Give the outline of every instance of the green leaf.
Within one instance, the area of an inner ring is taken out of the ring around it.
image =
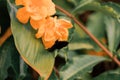
[[[97,49],[95,50],[99,49],[98,45],[96,45],[96,43],[92,40],[89,38],[83,38],[79,39],[79,41],[73,42],[71,42],[68,46],[69,50],[74,50],[87,49]]]
[[[119,23],[120,21],[120,5],[116,3],[110,2],[109,2],[104,5],[107,5],[109,7],[113,8],[111,9],[113,14],[113,17],[117,19]]]
[[[119,8],[120,10],[120,5],[116,3],[110,2],[103,3],[101,2],[89,0],[87,0],[91,2],[86,3],[88,2],[84,2],[87,4],[82,6],[81,7],[82,1],[81,4],[78,5],[73,11],[74,14],[79,13],[77,12],[89,10],[99,11],[107,15],[109,15],[115,18],[119,21],[120,21],[119,18],[120,20],[120,12]],[[84,1],[85,0],[83,0],[83,1]]]
[[[120,23],[120,22],[119,22],[115,19],[111,17],[108,16],[106,17],[105,18],[106,29],[108,40],[108,46],[109,50],[114,52],[115,50],[115,53],[119,45],[120,41],[120,25],[119,27]]]
[[[70,43],[68,47],[70,51],[71,50],[75,50],[86,49],[93,49],[95,47],[93,46],[89,43],[87,42],[88,43],[84,42],[77,42],[75,43]]]
[[[11,63],[10,65],[11,59],[10,58],[10,54],[7,54],[12,52],[12,47],[10,50],[9,46],[10,48],[10,43],[8,41],[8,43],[2,46],[0,50],[0,80],[4,80],[7,76],[7,69],[10,67]]]
[[[108,71],[100,75],[95,78],[92,79],[95,80],[119,80],[120,78],[120,69],[119,68],[115,70]]]
[[[53,1],[55,4],[60,6],[66,10],[71,11],[74,7],[71,3],[66,0],[62,0],[58,1],[57,0],[53,0]]]
[[[22,58],[18,59],[20,60],[19,63],[20,61],[19,69],[19,73],[20,73],[17,79],[18,80],[23,80],[23,78],[25,78],[28,74],[27,73],[28,67],[25,62],[24,62]]]
[[[102,13],[98,12],[91,14],[88,19],[87,24],[88,25],[86,25],[88,30],[97,38],[100,39],[100,38],[104,38],[105,36],[105,30],[104,19],[103,15],[104,16]]]
[[[99,1],[97,0],[81,0],[78,2],[79,1],[73,2],[77,4],[75,5],[77,5],[73,11],[74,12],[83,7],[89,5],[87,4],[91,3],[95,1]]]
[[[27,75],[27,71],[28,67],[27,66],[21,59],[17,50],[15,46],[13,37],[10,37],[2,46],[0,49],[0,80],[4,80],[8,77],[10,76],[10,77],[15,79],[16,80],[21,80]]]
[[[16,15],[15,11],[17,11],[15,6],[8,0],[8,4],[10,5],[8,5],[10,9],[9,13],[10,13],[11,20],[11,24],[12,32],[13,34],[16,47],[18,50],[20,54],[24,61],[36,71],[40,74],[40,76],[46,80],[50,75],[52,71],[54,64],[54,56],[52,55],[55,55],[51,53],[46,50],[43,45],[41,41],[41,40],[35,38],[35,34],[33,30],[31,29],[29,24],[25,25],[24,25],[19,22],[18,21],[15,16]]]
[[[55,71],[53,71],[49,79],[47,80],[59,80],[56,75]],[[37,80],[42,80],[39,76],[39,79]]]
[[[62,68],[64,69],[60,71],[60,75],[62,80],[75,80],[73,79],[82,80],[90,80],[90,75],[89,74],[92,69],[93,66],[98,63],[106,59],[102,57],[101,57],[86,55],[81,55],[79,56],[80,55],[73,57],[72,61],[70,61]]]
[[[69,2],[70,2],[76,6],[80,1],[81,0],[69,0]]]
[[[120,61],[120,47],[117,52],[117,56]]]
[[[12,67],[11,68],[13,69],[16,76],[13,77],[16,78],[17,78],[19,74],[19,56],[14,44],[13,39],[11,36],[2,46],[0,49],[0,80],[6,80],[4,79],[8,77],[6,76],[9,76],[8,72],[8,68]]]
[[[53,71],[49,79],[47,80],[59,80],[57,77],[57,76],[55,72],[56,71]]]

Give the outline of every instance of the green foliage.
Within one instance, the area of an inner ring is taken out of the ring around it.
[[[89,74],[90,74],[92,68],[95,64],[104,60],[106,59],[102,57],[92,56],[86,55],[82,55],[78,56],[80,55],[73,57],[72,60],[67,63],[66,64],[63,68],[65,70],[60,71],[61,79],[64,80],[73,80],[77,79],[82,80],[90,80],[91,79],[92,80]]]
[[[90,3],[91,3],[99,0],[89,0],[85,1],[87,0],[83,0],[77,1],[77,0],[73,3],[77,3],[76,4],[77,7],[73,10],[76,10],[82,7],[86,6]]]
[[[9,80],[9,76],[10,77],[15,80],[21,79],[19,80],[21,80],[27,76],[27,66],[24,62],[20,57],[18,52],[13,41],[13,37],[10,37],[4,44],[1,48],[0,51],[0,80],[4,80],[8,78]]]
[[[5,44],[4,44],[0,50],[0,80],[4,80],[7,76],[8,74],[7,70],[8,72],[8,68],[12,67],[13,68],[15,73],[16,73],[16,79],[19,74],[19,68],[18,70],[19,66],[19,56],[17,51],[13,42],[13,38],[11,38],[7,40]]]
[[[36,39],[35,36],[36,31],[32,29],[30,23],[24,24],[20,23],[16,18],[16,14],[17,8],[14,3],[16,1],[14,0],[0,0],[0,12],[6,13],[3,17],[0,13],[0,28],[2,25],[2,34],[0,31],[0,39],[3,34],[6,30],[10,22],[10,24],[12,32],[12,36],[6,40],[4,44],[0,47],[0,80],[33,80],[33,76],[37,76],[36,80],[44,80],[48,78],[50,78],[47,80],[119,80],[120,78],[120,70],[118,67],[115,69],[110,67],[115,65],[105,65],[109,69],[111,69],[109,71],[105,70],[106,71],[102,73],[102,72],[98,75],[94,77],[93,78],[90,74],[94,69],[94,67],[100,63],[102,61],[111,61],[111,58],[106,58],[103,54],[101,57],[95,56],[96,55],[100,55],[95,51],[101,52],[99,51],[103,51],[98,46],[71,18],[69,18],[74,26],[75,27],[70,30],[69,31],[70,35],[69,36],[69,43],[67,47],[51,52],[45,49],[41,40],[42,39]],[[107,1],[109,2],[104,2],[104,0],[62,0],[56,1],[58,0],[53,0],[53,2],[69,12],[79,20],[77,21],[83,21],[83,23],[90,32],[107,48],[116,56],[120,59],[120,8],[120,4],[118,3]],[[57,11],[56,15],[60,17],[64,18],[68,17],[65,14],[58,10]],[[98,72],[104,67],[98,66]],[[89,55],[91,50],[93,51],[94,55]],[[57,56],[59,56],[63,59],[57,59],[56,55]],[[31,72],[28,70],[32,68],[33,69]],[[32,73],[37,72],[36,75]],[[4,9],[1,8],[6,8],[4,12]],[[37,75],[38,72],[39,75]],[[9,10],[9,15],[8,13]],[[66,65],[65,63],[66,60]],[[57,62],[57,67],[56,65]]]
[[[88,1],[92,1],[87,3],[87,2],[86,0],[85,5],[81,6],[82,3],[77,6],[73,11],[73,13],[77,13],[81,11],[90,10],[98,11],[103,13],[104,14],[109,15],[115,18],[119,21],[119,11],[120,5],[119,5],[115,3],[109,2],[105,3],[101,3],[97,1],[88,0]]]
[[[104,37],[105,35],[105,28],[104,21],[104,17],[101,16],[104,16],[102,13],[98,12],[91,14],[88,19],[87,24],[86,24],[88,29],[93,35],[99,39]]]
[[[106,72],[95,78],[92,80],[114,80],[112,79],[116,80],[119,80],[120,78],[120,69],[116,69],[118,70],[113,70]]]
[[[113,18],[109,17],[105,17],[105,21],[107,34],[108,38],[109,48],[111,51],[116,52],[120,42],[120,26],[119,28],[120,23],[120,22],[119,22]]]
[[[74,7],[69,1],[65,0],[61,0],[59,1],[53,0],[54,3],[64,8],[70,12]]]
[[[58,80],[57,76],[56,75],[55,71],[53,71],[49,79],[47,80]],[[42,80],[39,76],[39,79],[37,80]]]

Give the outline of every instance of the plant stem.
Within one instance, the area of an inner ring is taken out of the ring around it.
[[[11,36],[12,32],[11,33],[11,28],[9,27],[6,31],[2,37],[0,37],[0,45],[1,47],[3,43]]]
[[[98,44],[98,45],[102,50],[103,48],[103,52],[104,50],[108,56],[117,64],[118,64],[119,68],[120,66],[120,61],[115,57],[117,56],[113,56],[113,55],[106,47],[105,48],[101,42],[100,44],[100,41],[91,33],[87,30],[86,26],[85,26],[79,21],[70,13],[62,8],[60,6],[56,5],[56,9],[60,10],[62,12],[72,19],[72,21],[73,19],[75,23],[78,24],[81,29],[88,35],[89,35],[90,38],[97,44]]]

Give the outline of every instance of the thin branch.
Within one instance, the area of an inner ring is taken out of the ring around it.
[[[12,32],[11,33],[11,29],[10,26],[2,37],[0,37],[0,45],[1,47],[3,43],[11,36]]]
[[[53,68],[58,78],[60,77],[58,69],[54,66],[54,68]]]
[[[118,64],[119,67],[120,65],[120,61],[115,57],[117,56],[113,56],[113,55],[107,48],[102,45],[104,44],[101,44],[95,36],[87,30],[87,28],[79,21],[70,13],[62,8],[60,6],[56,5],[56,9],[60,10],[62,12],[72,19],[72,21],[73,19],[75,23],[78,24],[81,29],[87,34],[88,34],[91,39],[97,44],[98,44],[99,47],[103,49],[110,58],[117,64]]]

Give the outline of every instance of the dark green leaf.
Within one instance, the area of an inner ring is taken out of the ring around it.
[[[119,80],[120,78],[120,69],[116,69],[118,70],[112,70],[104,73],[100,75],[95,78],[92,79],[95,80]]]
[[[70,51],[71,50],[75,50],[86,49],[97,49],[95,50],[99,49],[98,45],[96,45],[96,43],[92,40],[89,38],[83,38],[79,39],[79,41],[73,42],[70,43],[68,47]]]
[[[53,1],[55,4],[60,6],[65,9],[69,11],[71,11],[74,7],[71,3],[66,0],[62,0],[58,1],[57,0],[53,0]]]
[[[53,71],[49,79],[47,80],[59,80],[57,77],[57,76],[55,72],[56,71]]]
[[[117,49],[120,42],[120,25],[119,27],[120,24],[117,20],[111,17],[106,17],[105,20],[106,28],[108,40],[108,44],[109,50],[114,52],[115,50],[115,53]]]
[[[81,6],[83,5],[81,5],[82,3],[77,6],[79,7],[76,7],[73,11],[74,14],[78,13],[76,12],[84,11],[88,10],[99,11],[107,15],[109,15],[115,18],[119,21],[120,21],[119,19],[120,17],[120,12],[119,8],[120,10],[120,5],[116,4],[118,3],[109,2],[103,3],[91,0],[88,0],[88,4],[87,1],[82,0],[85,2],[85,5]],[[89,3],[89,1],[90,1],[90,2]]]
[[[96,13],[94,13],[89,16],[87,23],[87,25],[86,25],[88,29],[96,38],[101,39],[99,38],[104,38],[105,36],[105,30],[104,19],[103,15],[104,16],[102,13],[98,12]]]
[[[97,0],[81,0],[79,1],[73,2],[77,4],[75,5],[77,5],[73,11],[73,12],[83,7],[89,5],[87,4],[91,3],[95,1],[99,1]]]
[[[12,36],[11,38],[8,39],[3,45],[0,50],[0,80],[5,80],[3,79],[7,78],[8,74],[9,75],[7,71],[8,71],[8,68],[12,67],[12,69],[13,69],[16,76],[13,77],[16,78],[17,78],[19,74],[19,55],[15,47]]]
[[[106,59],[102,57],[93,56],[85,55],[79,55],[81,56],[77,55],[79,56],[73,57],[72,61],[68,62],[63,68],[65,69],[61,71],[60,70],[60,75],[62,79],[63,80],[72,80],[76,79],[81,80],[90,80],[90,76],[89,73],[92,69],[93,66],[98,63]]]
[[[81,0],[69,0],[69,2],[70,2],[76,6],[80,1]]]

